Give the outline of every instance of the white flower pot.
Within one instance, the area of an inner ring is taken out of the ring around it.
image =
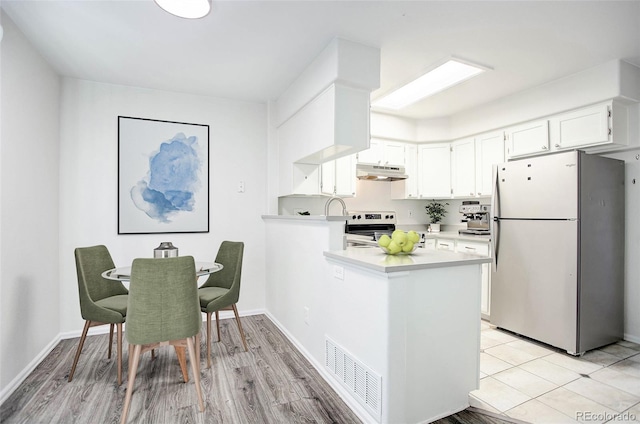
[[[440,232],[440,223],[431,223],[433,224],[429,224],[430,228],[431,228],[431,232]]]

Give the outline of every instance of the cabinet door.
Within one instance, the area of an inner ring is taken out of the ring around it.
[[[347,155],[349,156],[342,157],[335,160],[335,194],[342,196],[355,196],[356,180],[356,160],[355,155]]]
[[[450,143],[421,144],[418,149],[418,169],[419,179],[418,186],[419,196],[423,198],[447,198],[451,196]]]
[[[494,165],[505,162],[504,133],[501,131],[484,134],[476,137],[476,191],[478,196],[490,196],[493,190],[492,169]]]
[[[336,184],[335,178],[336,170],[335,161],[333,160],[326,162],[322,163],[321,168],[321,193],[331,195],[335,194]]]
[[[591,145],[606,143],[610,141],[610,127],[609,123],[610,113],[610,108],[608,104],[601,104],[595,106],[582,109],[557,116],[552,119],[552,132],[554,136],[553,145],[555,150],[569,149]]]
[[[398,165],[405,166],[405,143],[400,142],[386,141],[383,144],[383,165]]]
[[[491,294],[490,273],[489,264],[482,264],[481,279],[481,313],[484,318],[488,318],[490,314],[490,298]],[[476,254],[485,256],[489,256],[489,243],[479,243],[462,240],[458,240],[456,244],[456,252]]]
[[[405,198],[418,198],[418,159],[417,146],[414,144],[406,144],[405,149],[405,172],[408,177],[405,181]]]
[[[375,164],[380,164],[382,161],[382,151],[383,141],[379,139],[371,138],[370,140],[369,149],[361,151],[357,154],[357,159],[358,163]]]
[[[549,126],[547,120],[540,120],[509,128],[507,131],[509,157],[516,157],[529,155],[549,151]]]
[[[452,191],[453,197],[464,197],[475,196],[475,142],[473,138],[456,141],[451,144],[452,148],[451,152],[452,180]]]

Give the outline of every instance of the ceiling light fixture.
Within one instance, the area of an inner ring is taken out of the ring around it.
[[[435,94],[482,73],[490,68],[472,64],[456,59],[450,58],[445,62],[426,73],[409,83],[373,102],[372,106],[381,108],[398,110],[427,97]]]
[[[155,0],[156,4],[164,10],[169,13],[176,16],[189,19],[195,19],[204,17],[210,12],[211,8],[210,0]]]

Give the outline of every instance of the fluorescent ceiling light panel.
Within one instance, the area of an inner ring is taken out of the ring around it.
[[[156,4],[169,13],[182,18],[195,19],[204,17],[210,12],[211,8],[210,0],[155,0]]]
[[[451,59],[413,81],[385,96],[380,99],[373,102],[372,106],[390,109],[401,109],[424,98],[428,97],[484,72],[487,69],[477,66]]]

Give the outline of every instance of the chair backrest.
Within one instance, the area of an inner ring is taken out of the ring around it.
[[[126,295],[128,292],[125,286],[120,282],[106,279],[101,276],[102,272],[116,267],[115,266],[108,250],[105,245],[96,245],[98,246],[76,248],[74,252],[75,256],[80,303],[82,317],[86,320],[100,321],[100,315],[108,312],[94,304],[95,302],[105,298],[117,295]]]
[[[237,303],[239,296],[244,245],[244,242],[223,241],[219,248],[215,261],[223,265],[223,269],[210,275],[206,282],[201,287],[222,287],[230,290],[229,294],[231,303]]]
[[[192,256],[151,259],[147,258],[138,258],[133,261],[132,266],[127,315],[126,338],[130,344],[145,344],[182,339],[196,335],[200,330],[202,319],[197,288],[195,264]]]

